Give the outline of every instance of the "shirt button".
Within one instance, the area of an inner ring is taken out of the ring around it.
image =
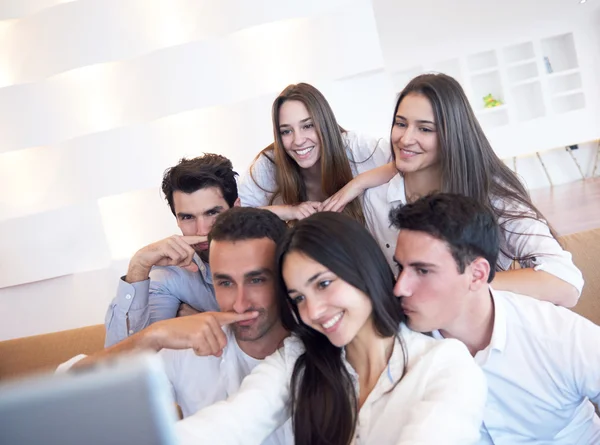
[[[386,248],[390,248],[390,245],[386,243]]]
[[[131,294],[128,294],[124,297],[128,300],[130,300],[132,298]]]
[[[134,333],[135,332],[131,329],[130,328],[129,333],[130,335]]]

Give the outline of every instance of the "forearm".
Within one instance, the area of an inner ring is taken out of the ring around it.
[[[382,185],[388,182],[396,175],[397,171],[394,162],[391,162],[375,168],[357,175],[350,183],[362,191]]]
[[[161,348],[160,343],[154,329],[149,328],[135,334],[116,344],[94,354],[86,357],[73,365],[71,369],[85,368],[93,365],[99,362],[121,354],[145,350],[158,352]]]
[[[284,221],[289,221],[295,219],[294,214],[293,216],[292,210],[293,206],[287,205],[274,205],[270,206],[259,207],[262,209],[268,210],[275,214]]]
[[[494,279],[491,284],[494,289],[503,290],[525,295],[544,301],[548,301],[554,304],[566,307],[572,307],[577,303],[579,295],[578,291],[574,286],[551,274],[544,271],[539,271],[529,268],[497,272]]]

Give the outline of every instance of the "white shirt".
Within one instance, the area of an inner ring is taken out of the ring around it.
[[[259,157],[256,161],[241,178],[238,187],[238,192],[242,206],[261,207],[271,205],[270,200],[277,188],[276,181],[276,167],[273,153],[269,158],[264,155]],[[353,176],[383,165],[391,161],[391,152],[389,144],[385,139],[377,139],[349,131],[342,134],[342,140],[345,146]],[[275,204],[282,204],[281,200],[276,199]]]
[[[544,271],[553,275],[574,286],[581,295],[584,282],[581,272],[573,263],[571,254],[563,249],[555,238],[551,234],[548,226],[545,222],[532,218],[522,217],[507,221],[502,219],[505,224],[500,242],[502,249],[511,253],[515,257],[525,257],[531,255],[536,257],[521,262],[521,267]],[[386,184],[367,190],[364,195],[363,205],[367,226],[380,245],[392,269],[396,270],[393,258],[397,242],[398,230],[390,226],[389,217],[390,210],[406,202],[406,197],[403,177],[398,174]],[[497,264],[504,270],[509,270],[513,259],[500,253]],[[532,213],[523,208],[522,213]]]
[[[441,342],[402,326],[399,333],[406,345],[408,359],[406,375],[397,383],[402,373],[404,360],[400,342],[396,341],[387,369],[381,375],[376,385],[360,409],[353,444],[440,445],[467,445],[477,442],[486,395],[486,384],[483,374],[472,359],[465,346],[456,340]],[[239,391],[225,402],[220,402],[177,423],[177,431],[181,444],[216,443],[223,445],[244,444],[258,444],[271,431],[289,419],[290,379],[297,359],[305,350],[299,338],[292,337],[285,340],[283,348],[269,357],[244,380]],[[355,385],[358,391],[356,375],[346,361],[355,379]]]
[[[529,444],[544,445],[577,445],[600,444],[600,421],[590,400],[596,403],[600,403],[600,327],[567,309],[525,296],[495,289],[492,293],[495,309],[493,335],[489,346],[475,355],[475,360],[485,372],[488,383],[488,399],[485,410],[480,444],[511,445]],[[439,332],[433,332],[434,337],[442,338]]]
[[[204,357],[197,356],[192,349],[180,350],[174,350],[162,349],[159,354],[163,360],[166,373],[171,384],[175,400],[180,407],[185,418],[219,401],[225,400],[239,389],[243,379],[258,365],[263,362],[247,355],[239,347],[231,329],[224,328],[227,338],[227,344],[221,357],[208,356]],[[291,422],[290,420],[264,438],[262,445],[294,445]],[[80,355],[59,366],[56,372],[63,372],[67,370],[75,363],[86,356]],[[196,443],[214,443],[201,441]]]

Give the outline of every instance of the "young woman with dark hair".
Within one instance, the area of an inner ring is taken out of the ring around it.
[[[452,340],[439,341],[407,329],[403,310],[393,294],[394,276],[376,242],[364,226],[347,216],[324,211],[300,221],[286,234],[278,249],[277,262],[281,274],[280,311],[283,326],[292,333],[278,352],[269,357],[245,379],[238,393],[227,400],[199,412],[177,425],[183,444],[201,440],[207,443],[234,444],[260,444],[267,435],[291,416],[296,445],[320,444],[343,445],[362,443],[375,444],[405,444],[442,443],[446,445],[476,443],[486,394],[486,385],[482,373],[463,344]]]
[[[286,221],[299,220],[321,210],[321,202],[337,192],[356,176],[387,163],[392,159],[386,148],[387,142],[367,137],[345,130],[339,125],[329,104],[321,92],[311,85],[304,83],[287,86],[274,101],[272,111],[274,142],[258,154],[247,173],[240,179],[239,192],[242,206],[266,207]],[[347,201],[344,212],[360,222],[365,222],[360,200],[353,199]],[[376,185],[377,176],[362,175],[352,186],[356,188],[365,189]]]
[[[389,210],[400,203],[412,202],[421,197],[436,192],[461,194],[473,198],[493,211],[497,218],[502,232],[501,253],[496,266],[498,272],[492,284],[494,288],[532,296],[568,307],[576,304],[583,286],[583,276],[573,263],[570,254],[562,249],[542,214],[533,204],[526,189],[515,174],[496,155],[477,120],[462,88],[456,80],[444,74],[425,74],[414,78],[399,95],[395,108],[390,137],[396,173],[390,181],[389,172],[380,176],[379,183],[384,185],[369,190],[364,197],[364,211],[369,227],[383,249],[391,265],[398,231],[390,227],[388,216]],[[323,204],[324,210],[336,210],[363,191],[350,184]],[[513,269],[513,262],[519,263],[520,269]]]

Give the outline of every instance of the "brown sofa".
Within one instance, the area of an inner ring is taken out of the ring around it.
[[[11,378],[34,372],[53,369],[61,363],[80,353],[89,354],[102,349],[104,341],[104,325],[97,325],[82,328],[0,342],[0,380]],[[564,248],[573,254],[575,264],[579,267],[583,274],[586,282],[582,295],[578,304],[573,310],[600,325],[600,228],[566,236],[561,239]]]

